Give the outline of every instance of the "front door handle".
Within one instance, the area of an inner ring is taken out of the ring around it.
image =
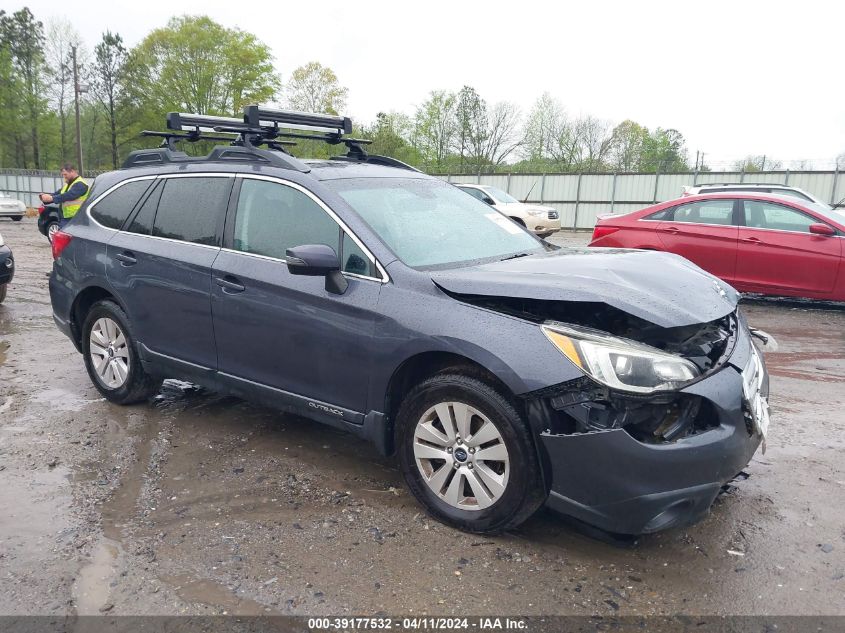
[[[665,232],[672,234],[676,234],[680,232],[680,229],[676,227],[672,226],[669,227],[661,229],[664,233]]]
[[[757,245],[764,243],[759,238],[753,237],[745,237],[747,238],[742,238],[742,242],[750,244],[759,244]]]
[[[218,277],[214,278],[215,283],[222,288],[224,293],[231,294],[245,291],[245,286],[237,281],[237,279],[232,276],[227,276],[222,278]]]
[[[133,253],[129,251],[125,251],[115,255],[115,259],[121,262],[121,265],[125,267],[127,266],[131,266],[137,263],[137,260]]]

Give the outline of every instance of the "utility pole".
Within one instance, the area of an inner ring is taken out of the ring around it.
[[[77,48],[74,44],[72,51],[74,88],[75,114],[77,167],[80,177],[83,173],[83,169],[81,131],[79,99],[81,88],[79,81],[77,59]]]

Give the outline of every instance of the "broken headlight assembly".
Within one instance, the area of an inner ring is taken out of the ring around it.
[[[571,361],[594,380],[612,389],[631,393],[646,394],[679,389],[699,376],[701,371],[691,362],[681,357],[635,341],[613,336],[593,329],[553,323],[546,323],[540,327],[549,340]]]

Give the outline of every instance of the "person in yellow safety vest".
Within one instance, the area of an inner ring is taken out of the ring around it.
[[[65,183],[63,187],[52,194],[44,193],[39,194],[40,200],[46,204],[60,204],[62,211],[62,216],[59,223],[61,229],[77,212],[89,195],[89,186],[79,175],[75,166],[70,163],[64,163],[61,169],[61,175]]]

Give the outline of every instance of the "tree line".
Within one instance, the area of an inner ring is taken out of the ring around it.
[[[0,166],[30,169],[53,169],[76,156],[73,64],[74,48],[79,72],[81,133],[84,165],[88,170],[115,169],[132,149],[156,145],[156,139],[138,137],[142,129],[161,129],[166,111],[183,111],[222,116],[238,116],[245,104],[271,103],[299,110],[337,114],[344,112],[349,93],[332,70],[315,61],[293,70],[284,85],[268,46],[242,29],[225,27],[205,16],[175,16],[163,27],[151,31],[138,45],[128,49],[119,33],[104,32],[92,51],[87,50],[74,26],[64,17],[40,22],[27,7],[10,14],[0,9]],[[427,171],[462,173],[505,171],[583,172],[666,172],[708,169],[702,158],[691,162],[684,136],[676,129],[649,128],[628,119],[616,125],[589,115],[571,116],[560,101],[544,92],[524,114],[516,104],[505,101],[490,103],[470,85],[456,91],[432,90],[412,113],[388,111],[378,113],[374,121],[357,125],[354,134],[373,140],[370,151],[394,157]],[[306,141],[291,149],[297,155],[324,157],[339,148]],[[749,171],[779,168],[778,162],[751,155],[734,166]],[[205,143],[189,149],[194,153],[209,151]]]

